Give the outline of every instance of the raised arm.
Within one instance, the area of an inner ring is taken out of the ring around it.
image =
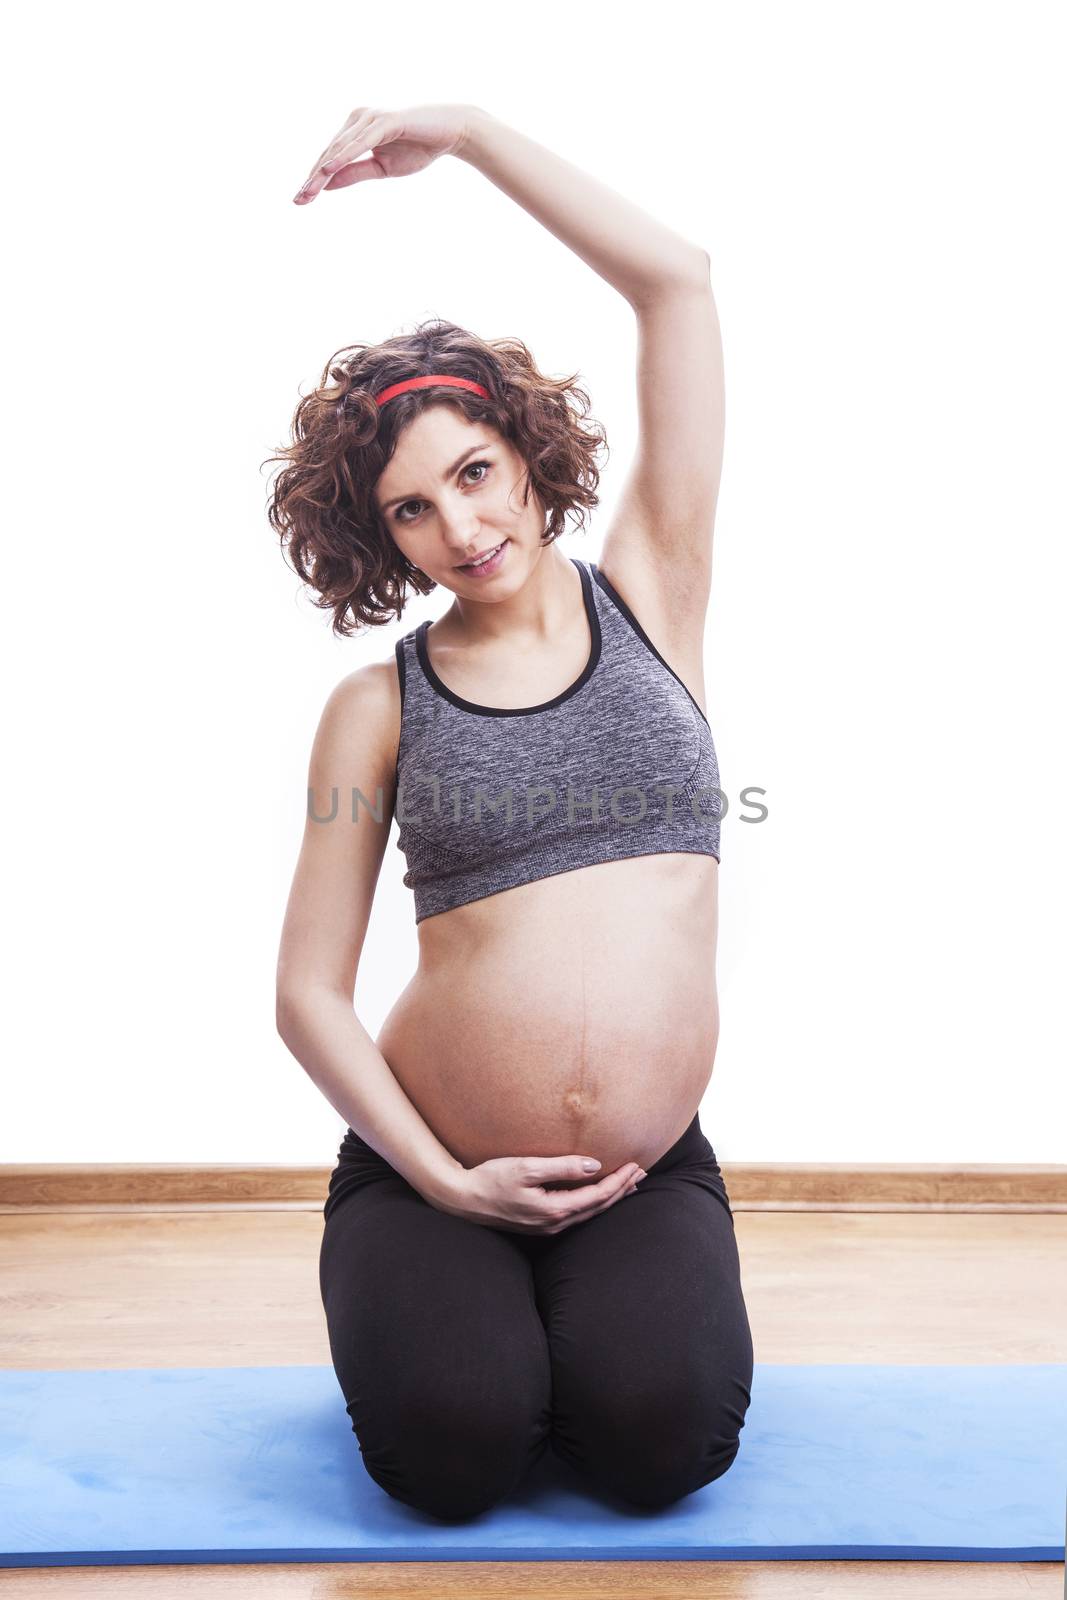
[[[604,537],[599,565],[668,659],[698,691],[702,683],[703,632],[710,592],[713,532],[723,456],[725,404],[722,345],[707,252],[656,221],[652,216],[579,168],[479,108],[470,107],[466,132],[455,150],[574,251],[631,304],[637,320],[638,450],[613,519]]]

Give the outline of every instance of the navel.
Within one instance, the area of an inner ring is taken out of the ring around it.
[[[590,1111],[593,1105],[593,1096],[581,1087],[575,1087],[566,1091],[563,1096],[563,1108],[572,1115],[581,1115]]]

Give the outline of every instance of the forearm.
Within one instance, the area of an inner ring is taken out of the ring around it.
[[[606,185],[478,107],[471,107],[468,133],[454,153],[480,171],[579,256],[633,305],[671,285],[707,282],[709,267],[707,252],[665,226]]]
[[[278,1033],[319,1089],[348,1125],[432,1205],[448,1201],[464,1168],[437,1139],[406,1094],[345,996],[330,990],[315,990],[287,998],[279,995],[277,1013]]]

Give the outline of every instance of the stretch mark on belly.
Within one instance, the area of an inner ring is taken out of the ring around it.
[[[564,1092],[563,1099],[564,1110],[573,1116],[580,1117],[589,1109],[585,1087],[586,1064],[587,1001],[585,951],[585,926],[580,921],[577,939],[580,983],[581,1027],[578,1046],[577,1085]],[[584,908],[579,898],[579,918]]]

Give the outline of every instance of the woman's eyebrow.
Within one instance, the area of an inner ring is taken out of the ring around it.
[[[442,477],[441,481],[446,482],[457,472],[471,454],[492,448],[488,442],[474,444],[470,447],[450,466],[446,470]],[[395,497],[384,504],[381,509],[384,513],[394,505],[403,503],[408,500],[418,498],[418,496],[408,494]]]

